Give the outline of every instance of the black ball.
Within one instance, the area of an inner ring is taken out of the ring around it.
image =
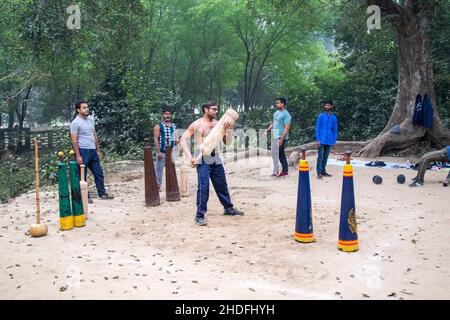
[[[372,180],[373,180],[374,183],[379,185],[380,184],[381,184],[383,180],[382,177],[381,177],[377,175],[375,175]]]
[[[400,184],[404,184],[406,180],[406,177],[402,174],[401,174],[397,176],[397,182]]]

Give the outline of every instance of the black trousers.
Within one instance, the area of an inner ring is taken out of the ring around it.
[[[282,166],[282,172],[288,172],[288,164],[287,159],[285,153],[285,147],[287,143],[287,141],[285,138],[280,148],[279,149],[279,159]]]

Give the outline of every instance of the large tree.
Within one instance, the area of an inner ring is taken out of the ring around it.
[[[258,94],[260,90],[265,70],[269,62],[276,52],[283,51],[288,52],[309,42],[314,36],[320,21],[320,10],[324,8],[321,2],[312,0],[306,1],[278,0],[274,1],[260,0],[248,0],[244,1],[236,1],[234,8],[225,14],[229,22],[232,26],[243,47],[245,59],[242,84],[243,88],[243,104],[246,112],[250,111],[256,103]]]
[[[367,5],[378,5],[382,13],[390,22],[396,31],[398,40],[398,88],[395,106],[390,119],[382,132],[365,147],[360,154],[366,157],[373,157],[394,149],[404,149],[412,146],[423,140],[427,140],[439,147],[450,145],[450,131],[442,125],[436,106],[435,88],[431,50],[432,41],[430,33],[433,16],[439,4],[437,0],[406,0],[402,1],[384,0],[368,0]],[[413,125],[412,121],[414,109],[416,94],[429,95],[434,109],[433,127],[429,129],[421,126]],[[401,130],[400,134],[391,133],[391,129],[396,125],[400,125]]]

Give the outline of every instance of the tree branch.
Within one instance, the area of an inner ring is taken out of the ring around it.
[[[392,0],[369,0],[367,1],[368,5],[376,5],[380,7],[382,13],[386,15],[392,15],[399,14],[399,16],[402,12],[402,7],[397,3]]]

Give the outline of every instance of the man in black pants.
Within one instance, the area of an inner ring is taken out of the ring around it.
[[[429,164],[431,162],[437,161],[438,162],[450,162],[450,145],[440,150],[427,153],[420,159],[417,177],[413,178],[413,182],[408,186],[412,187],[423,186],[424,182],[424,177]],[[450,183],[450,171],[444,183],[444,186],[448,186],[448,183]]]
[[[287,142],[289,138],[289,132],[291,121],[291,116],[286,109],[286,100],[283,96],[276,99],[276,105],[278,110],[274,113],[273,120],[270,126],[265,132],[266,135],[268,131],[273,129],[272,140],[272,156],[274,168],[271,176],[275,176],[280,177],[288,175],[288,165],[285,153],[285,147]],[[279,166],[278,161],[282,164],[282,169],[279,173]]]

